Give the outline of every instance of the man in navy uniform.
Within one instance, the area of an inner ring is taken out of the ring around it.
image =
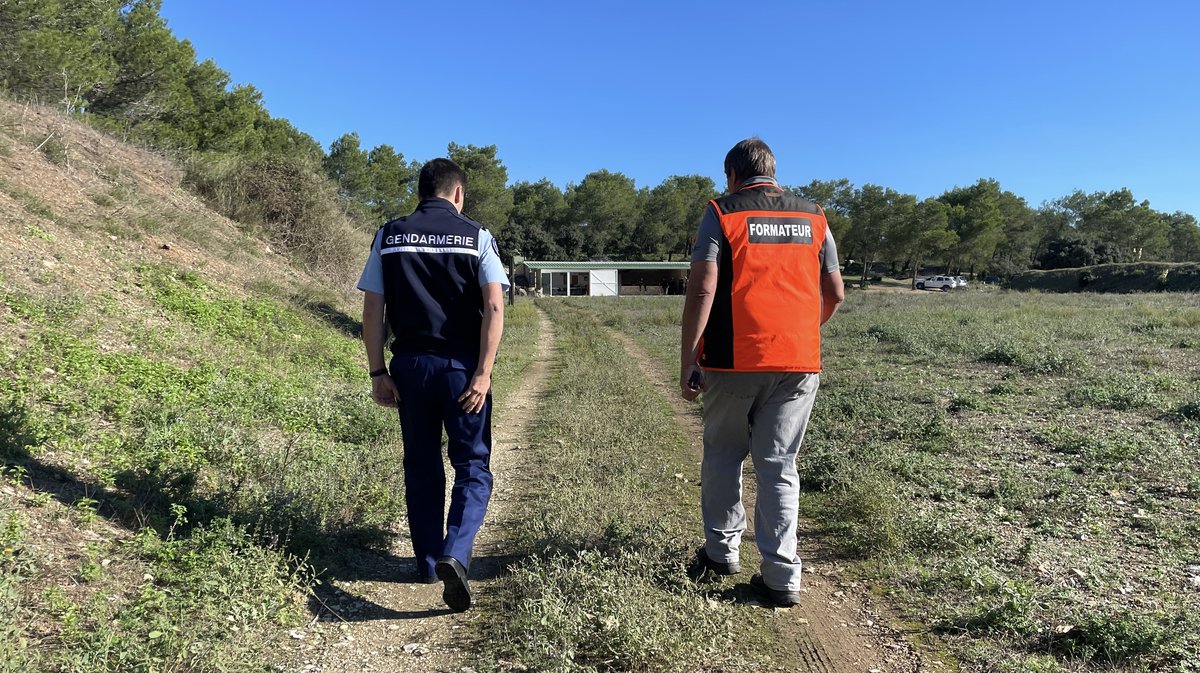
[[[465,611],[472,603],[467,577],[474,541],[485,515],[493,485],[489,467],[491,444],[491,372],[503,331],[504,293],[509,284],[493,237],[480,224],[462,215],[467,178],[463,170],[450,159],[434,159],[423,166],[418,179],[419,206],[412,214],[386,223],[377,234],[358,286],[364,293],[363,327],[375,402],[398,409],[403,437],[407,516],[420,580],[429,583],[443,581],[443,600],[454,611]],[[441,452],[442,428],[448,436],[447,453],[455,473],[448,516],[445,512],[445,477]],[[390,373],[384,359],[386,327],[390,327],[392,356]]]

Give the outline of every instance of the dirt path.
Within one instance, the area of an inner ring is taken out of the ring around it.
[[[497,405],[491,468],[496,479],[487,517],[478,537],[470,573],[471,589],[479,606],[463,614],[451,613],[441,601],[442,584],[414,584],[415,565],[407,535],[387,554],[364,552],[360,563],[319,591],[311,607],[312,621],[306,628],[294,629],[288,633],[290,651],[281,670],[309,673],[357,672],[473,671],[479,644],[469,640],[469,625],[487,609],[492,586],[510,562],[503,549],[504,530],[517,496],[517,480],[524,458],[520,445],[534,419],[555,358],[555,334],[551,322],[540,311],[536,353],[521,385]]]
[[[927,670],[921,656],[899,630],[886,624],[893,619],[874,603],[865,587],[858,583],[845,580],[833,554],[811,531],[812,524],[801,520],[800,525],[799,554],[804,563],[803,602],[794,608],[773,610],[772,623],[777,631],[777,651],[772,653],[775,665],[779,670],[798,671],[882,673],[913,673]],[[698,459],[702,452],[703,425],[698,405],[689,404],[681,398],[676,387],[667,383],[673,380],[640,344],[622,332],[614,331],[616,337],[653,383],[670,401],[677,419],[694,447]],[[751,467],[744,475],[744,507],[753,513],[755,494],[754,473]],[[739,595],[753,596],[747,581],[756,569],[744,565],[743,574],[735,579],[746,590]],[[749,546],[753,544],[753,516],[744,538]]]

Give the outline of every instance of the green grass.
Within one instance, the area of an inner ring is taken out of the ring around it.
[[[824,330],[822,387],[800,461],[803,513],[824,528],[827,539],[863,578],[881,587],[910,619],[926,623],[967,670],[1187,670],[1200,660],[1200,595],[1187,587],[1186,567],[1200,557],[1200,442],[1196,390],[1200,388],[1200,358],[1194,335],[1195,294],[1095,295],[976,293],[927,296],[852,293],[845,307]],[[571,299],[571,306],[637,338],[672,375],[677,371],[680,301],[673,298]]]
[[[27,212],[47,220],[53,221],[57,220],[55,213],[44,201],[34,194],[12,184],[0,176],[0,190],[2,190],[15,200],[21,203]]]
[[[753,666],[756,637],[746,635],[762,629],[764,617],[749,608],[735,606],[688,580],[683,569],[699,538],[695,523],[696,487],[674,476],[679,473],[695,474],[697,464],[678,425],[666,421],[672,410],[601,324],[559,302],[543,301],[557,327],[562,367],[554,376],[529,446],[537,461],[536,473],[524,478],[522,485],[539,504],[519,521],[511,542],[515,552],[526,556],[501,583],[497,619],[490,627],[489,638],[496,660],[536,670],[589,671],[679,671]]]
[[[44,670],[85,673],[163,670],[184,671],[270,670],[265,664],[274,645],[268,631],[272,625],[300,624],[305,607],[299,600],[312,581],[304,564],[265,547],[244,530],[223,519],[192,529],[186,536],[161,539],[148,528],[120,549],[92,547],[83,561],[76,579],[88,588],[74,597],[58,586],[50,586],[37,597],[44,614],[56,620],[59,627],[53,641],[26,644],[24,659]],[[120,558],[121,566],[135,566],[144,573],[132,582],[111,572],[104,562],[109,554]],[[126,600],[112,601],[109,596],[123,594]]]
[[[304,593],[320,573],[353,557],[366,546],[387,545],[404,513],[400,438],[394,413],[373,404],[355,319],[337,309],[337,296],[311,289],[306,294],[325,303],[324,312],[278,287],[239,292],[188,272],[156,264],[124,268],[104,291],[82,296],[56,286],[3,289],[0,301],[0,458],[20,500],[0,499],[0,522],[9,521],[0,561],[0,670],[122,671],[133,670],[265,670],[280,627],[305,619]],[[510,393],[530,362],[538,323],[531,304],[510,309],[494,384],[498,398]],[[42,528],[88,531],[94,541],[69,565],[29,531],[35,523]],[[138,532],[131,539],[112,534],[114,524]],[[38,490],[58,482],[58,491]]]

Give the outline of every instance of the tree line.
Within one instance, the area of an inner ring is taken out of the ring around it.
[[[0,0],[0,87],[57,106],[112,132],[165,150],[194,155],[231,155],[261,169],[243,171],[239,176],[316,173],[334,183],[341,205],[366,229],[408,212],[416,205],[415,182],[420,164],[386,143],[366,150],[355,132],[345,134],[326,148],[286,120],[269,115],[255,86],[237,83],[211,60],[198,61],[192,44],[173,35],[160,13],[161,0]],[[924,199],[882,186],[836,179],[786,187],[824,206],[842,258],[902,276],[932,265],[957,273],[989,273],[1006,276],[1028,268],[1060,268],[1136,260],[1200,261],[1200,227],[1192,214],[1158,212],[1127,189],[1089,193],[1078,191],[1035,207],[989,178]],[[510,182],[497,147],[449,144],[446,154],[465,168],[469,178],[466,213],[493,229],[504,253],[539,259],[684,259],[707,201],[719,193],[712,179],[699,175],[675,175],[654,187],[640,186],[621,172],[599,169],[563,189],[548,180]]]

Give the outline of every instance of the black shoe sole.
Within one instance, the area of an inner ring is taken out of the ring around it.
[[[465,575],[455,563],[440,561],[436,564],[435,569],[437,576],[444,584],[443,599],[446,605],[456,612],[463,612],[471,607],[471,596]]]

